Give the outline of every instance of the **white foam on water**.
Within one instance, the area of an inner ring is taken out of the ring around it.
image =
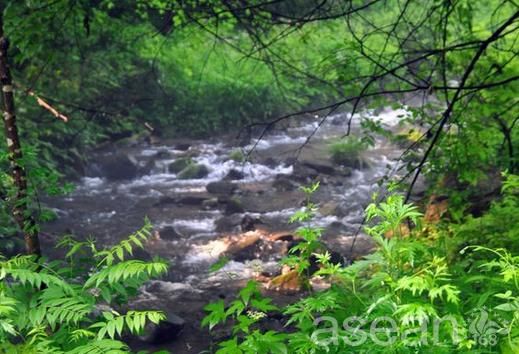
[[[264,150],[271,148],[275,146],[286,145],[300,145],[306,142],[307,136],[294,137],[284,134],[277,134],[275,135],[269,135],[264,137],[258,141],[258,139],[252,140],[251,144],[247,145],[244,149],[249,150],[254,149],[259,151]]]
[[[157,153],[162,152],[167,152],[173,154],[180,154],[185,152],[183,151],[174,149],[173,147],[164,145],[160,145],[162,146],[155,146],[144,149],[139,152],[138,156],[144,157],[148,157],[155,156]]]
[[[202,144],[195,149],[201,154],[193,158],[196,163],[203,164],[209,168],[209,175],[205,178],[197,179],[179,180],[175,174],[166,172],[149,174],[130,181],[117,184],[117,192],[128,193],[134,188],[152,186],[172,188],[174,193],[193,192],[204,192],[203,186],[209,183],[220,180],[225,177],[231,169],[236,169],[244,173],[244,179],[238,183],[262,182],[271,179],[278,174],[291,174],[293,170],[292,166],[277,166],[273,168],[263,165],[249,162],[241,163],[226,159],[230,149],[225,147],[222,143]],[[244,149],[250,149],[257,143],[256,149],[261,150],[288,144],[297,145],[305,143],[308,134],[317,128],[321,117],[316,117],[316,119],[308,122],[299,127],[289,128],[290,132],[300,134],[293,137],[283,133],[264,136],[258,143],[254,141]],[[411,114],[404,107],[395,110],[387,108],[380,113],[375,115],[372,110],[363,112],[355,115],[368,117],[387,125],[396,125],[403,117]],[[96,177],[84,177],[77,189],[79,194],[94,195],[109,192],[111,187],[100,189],[103,184],[109,185],[104,179]],[[337,129],[329,124],[332,120],[341,119],[345,121],[351,116],[347,112],[329,116],[328,122],[319,129],[318,134],[322,133],[322,138],[331,134],[337,134]],[[158,146],[141,150],[139,156],[150,157],[161,151],[167,151],[175,155],[184,153],[167,146]],[[167,164],[175,160],[167,157],[166,159],[157,160],[157,165],[167,171]],[[390,162],[386,157],[386,161],[374,161],[373,165],[378,167],[382,163]]]
[[[193,245],[190,251],[186,255],[182,263],[187,264],[193,264],[215,262],[228,248],[229,244],[220,238],[216,240],[212,240],[205,244],[201,245]]]
[[[206,218],[202,219],[182,220],[175,220],[172,224],[172,226],[176,227],[195,231],[199,231],[210,232],[215,230],[215,224],[216,218]]]
[[[59,217],[65,217],[69,215],[69,211],[54,207],[53,207],[49,209],[51,210]]]
[[[170,189],[170,191],[176,194],[195,193],[202,193],[206,191],[206,187],[204,186],[187,186],[183,187],[179,187]]]
[[[139,156],[147,157],[154,156],[157,152],[157,150],[155,149],[144,149],[140,151]]]
[[[257,213],[250,213],[252,212],[246,213],[252,217],[257,218],[275,219],[280,218],[286,219],[287,223],[289,219],[298,209],[296,208],[288,208],[286,209],[278,210],[261,213],[255,212]]]
[[[73,196],[82,195],[92,196],[97,195],[104,194],[108,194],[111,190],[110,186],[104,178],[96,177],[83,177],[77,185],[71,195]]]
[[[81,178],[81,185],[87,188],[94,188],[99,186],[106,182],[105,181],[103,178],[95,177],[85,177]]]
[[[101,219],[110,218],[116,215],[118,213],[114,210],[113,210],[109,212],[102,212],[97,214],[97,217]]]
[[[207,177],[199,179],[178,179],[176,174],[172,173],[159,173],[146,175],[134,180],[120,184],[117,188],[119,192],[127,192],[135,188],[146,186],[166,187],[171,188],[173,192],[177,193],[196,192],[204,192],[207,184],[221,180],[233,169],[240,171],[245,177],[237,182],[241,183],[262,182],[273,178],[279,174],[291,174],[293,171],[293,167],[284,165],[276,166],[272,168],[264,165],[249,162],[241,163],[231,160],[226,160],[214,153],[197,156],[193,159],[196,163],[208,166],[210,172]]]
[[[381,112],[377,114],[374,114],[373,111],[369,111],[367,115],[370,119],[374,120],[391,127],[398,125],[402,120],[411,116],[411,112],[410,112],[405,105],[403,108],[394,109],[386,108]]]
[[[273,168],[263,165],[246,163],[240,171],[245,175],[244,179],[239,182],[243,182],[247,183],[254,182],[260,182],[268,180],[275,177],[276,175],[283,174],[287,175],[292,174],[293,170],[293,166],[287,166],[281,165]]]
[[[319,125],[319,121],[316,120],[316,121],[311,122],[298,127],[292,127],[287,129],[291,132],[298,133],[310,133],[316,129],[317,129]],[[333,117],[329,117],[330,119]]]
[[[208,211],[204,214],[212,215],[208,217],[197,218],[191,219],[181,219],[170,221],[166,221],[158,223],[157,226],[158,228],[171,227],[177,229],[180,233],[189,232],[194,235],[203,234],[214,234],[216,227],[216,221],[221,214],[218,210],[213,211]]]
[[[329,226],[334,222],[339,221],[338,217],[333,215],[325,216],[319,214],[315,216],[315,217],[312,221],[312,226],[315,226],[325,228]]]

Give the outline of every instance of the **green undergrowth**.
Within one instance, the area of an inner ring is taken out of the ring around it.
[[[362,166],[363,162],[361,153],[368,148],[369,144],[364,140],[358,137],[353,136],[349,136],[334,142],[330,143],[329,148],[330,155],[333,162],[337,164],[342,165],[356,167]]]
[[[130,348],[120,339],[124,333],[141,334],[147,323],[158,323],[165,318],[163,313],[157,311],[115,310],[124,306],[142,284],[151,278],[164,274],[168,268],[167,262],[157,259],[147,262],[132,258],[134,250],[141,248],[150,235],[152,227],[148,220],[142,228],[115,246],[105,249],[97,249],[95,240],[79,241],[65,236],[58,245],[67,251],[64,260],[48,260],[44,258],[37,259],[33,256],[18,256],[7,259],[0,255],[0,353],[91,353],[128,353]]]
[[[347,266],[332,263],[330,254],[322,249],[319,239],[320,229],[303,225],[297,232],[303,239],[299,252],[291,252],[283,262],[302,272],[302,277],[307,277],[308,263],[317,261],[319,268],[312,276],[319,276],[332,284],[328,290],[313,292],[285,308],[273,306],[271,300],[262,296],[256,283],[250,282],[229,305],[223,301],[207,306],[208,315],[202,323],[211,329],[222,324],[233,327],[231,337],[219,343],[218,353],[466,353],[516,353],[519,349],[519,258],[513,245],[519,226],[511,216],[519,214],[519,181],[517,176],[509,175],[504,183],[501,199],[495,202],[485,214],[478,218],[468,217],[461,225],[444,221],[436,225],[426,225],[418,208],[410,204],[405,204],[402,196],[393,193],[384,201],[369,205],[366,210],[367,225],[364,230],[376,243],[376,251]],[[293,217],[299,221],[311,222],[313,205],[309,204]],[[269,326],[269,317],[283,318],[284,331]]]

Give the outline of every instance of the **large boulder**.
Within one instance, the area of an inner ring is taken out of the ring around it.
[[[183,236],[172,226],[166,226],[158,231],[160,239],[165,240],[171,241],[180,239]]]
[[[243,217],[239,214],[233,214],[231,215],[222,217],[215,222],[216,230],[216,232],[229,232],[234,230],[237,229],[241,222],[242,218]]]
[[[172,157],[172,153],[168,150],[166,149],[162,149],[158,151],[157,152],[154,156],[155,159],[169,159]]]
[[[232,194],[237,188],[238,187],[234,184],[230,182],[226,181],[221,181],[217,182],[213,182],[209,183],[206,187],[206,190],[210,193],[214,194],[227,196]]]
[[[179,205],[188,205],[192,206],[203,205],[204,203],[208,198],[203,196],[193,195],[189,195],[181,197],[180,197],[176,200],[176,204]]]
[[[235,180],[240,180],[244,178],[244,174],[240,171],[235,169],[231,169],[228,173],[224,178],[224,180],[230,181]]]
[[[211,198],[204,200],[202,203],[202,207],[207,210],[210,209],[214,209],[218,207],[219,203],[218,198]]]
[[[314,170],[320,174],[330,175],[334,175],[336,172],[336,168],[330,164],[321,163],[310,161],[303,161],[302,164],[307,167]]]
[[[104,177],[110,180],[118,181],[121,180],[128,180],[133,179],[138,176],[139,170],[137,162],[134,158],[122,153],[117,153],[109,155],[101,156],[96,158],[95,162],[90,165],[87,170],[87,175],[98,177]]]
[[[339,203],[338,203],[334,201],[328,201],[320,206],[319,209],[319,213],[324,216],[329,216],[338,215]]]
[[[241,213],[245,212],[245,210],[241,202],[238,198],[230,198],[225,201],[225,207],[224,214],[229,215],[237,213]]]
[[[275,178],[272,184],[272,187],[278,191],[292,191],[298,188],[298,183],[294,182],[292,177],[287,175],[281,174],[275,176]]]
[[[209,174],[209,170],[205,165],[201,164],[191,164],[178,173],[177,178],[182,179],[200,179],[205,178]]]
[[[242,219],[241,218],[240,227],[242,232],[252,231],[256,229],[256,225],[259,224],[263,224],[263,223],[259,218],[255,218],[249,215],[249,214],[245,214],[247,215],[244,215]]]
[[[177,203],[177,199],[174,198],[169,196],[165,196],[163,197],[162,197],[156,202],[151,206],[156,207],[160,207],[172,205]]]
[[[314,169],[300,163],[297,163],[293,165],[293,174],[292,174],[296,180],[306,183],[316,179],[319,175],[319,172],[318,172]]]
[[[179,143],[174,146],[175,151],[176,150],[182,151],[186,151],[190,149],[191,145],[192,144],[186,143]]]

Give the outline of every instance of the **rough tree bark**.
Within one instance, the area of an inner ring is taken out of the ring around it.
[[[39,256],[41,253],[38,235],[34,219],[29,210],[27,199],[27,180],[25,170],[21,163],[23,157],[16,123],[15,106],[12,78],[8,64],[8,51],[9,43],[4,34],[3,27],[3,15],[0,7],[0,76],[3,104],[3,112],[5,132],[12,176],[16,189],[16,193],[13,202],[12,212],[14,219],[24,234],[26,253]]]

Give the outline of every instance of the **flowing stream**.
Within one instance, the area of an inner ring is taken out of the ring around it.
[[[257,221],[262,227],[271,231],[293,230],[296,226],[287,224],[289,218],[302,204],[304,197],[297,186],[312,180],[316,174],[322,185],[314,197],[320,208],[313,225],[325,228],[324,241],[331,249],[341,252],[341,244],[348,245],[362,222],[362,213],[373,193],[379,189],[377,182],[396,167],[396,160],[401,151],[382,137],[377,137],[375,146],[364,152],[362,166],[344,172],[329,161],[328,143],[345,134],[349,114],[339,114],[330,117],[319,127],[321,117],[303,119],[296,124],[271,132],[258,141],[253,139],[245,146],[238,146],[238,141],[221,138],[205,141],[192,141],[180,145],[174,141],[152,145],[142,142],[129,147],[110,148],[99,152],[91,161],[101,160],[109,156],[127,156],[141,172],[124,180],[114,180],[104,176],[94,161],[88,176],[81,179],[73,193],[64,197],[48,199],[45,203],[55,210],[59,218],[45,227],[44,242],[54,242],[57,234],[72,233],[80,237],[94,236],[99,244],[111,245],[141,227],[146,216],[150,219],[156,230],[154,236],[138,255],[148,257],[158,255],[171,261],[170,271],[164,279],[153,282],[142,290],[141,299],[184,304],[198,296],[200,306],[214,297],[203,293],[209,289],[215,289],[229,281],[229,274],[233,274],[232,280],[251,278],[257,272],[275,273],[278,268],[277,262],[281,256],[274,248],[252,257],[232,257],[224,268],[212,274],[207,269],[225,252],[229,235],[241,235],[240,225],[245,215]],[[176,173],[169,172],[168,167],[173,161],[186,156],[209,169],[207,177],[181,180]],[[386,128],[396,130],[398,122],[407,111],[386,109],[380,113],[364,112],[353,119],[352,134],[360,134],[359,121],[365,118],[377,120]],[[205,188],[212,182],[226,181],[224,187],[232,186],[232,192],[209,193]],[[247,162],[237,162],[228,157],[236,150],[249,151],[255,145],[255,149]],[[174,311],[186,317],[189,309],[179,310],[177,305]],[[239,179],[229,180],[229,173],[238,175]],[[314,131],[311,142],[300,149]],[[188,294],[184,300],[179,300],[182,294]]]

